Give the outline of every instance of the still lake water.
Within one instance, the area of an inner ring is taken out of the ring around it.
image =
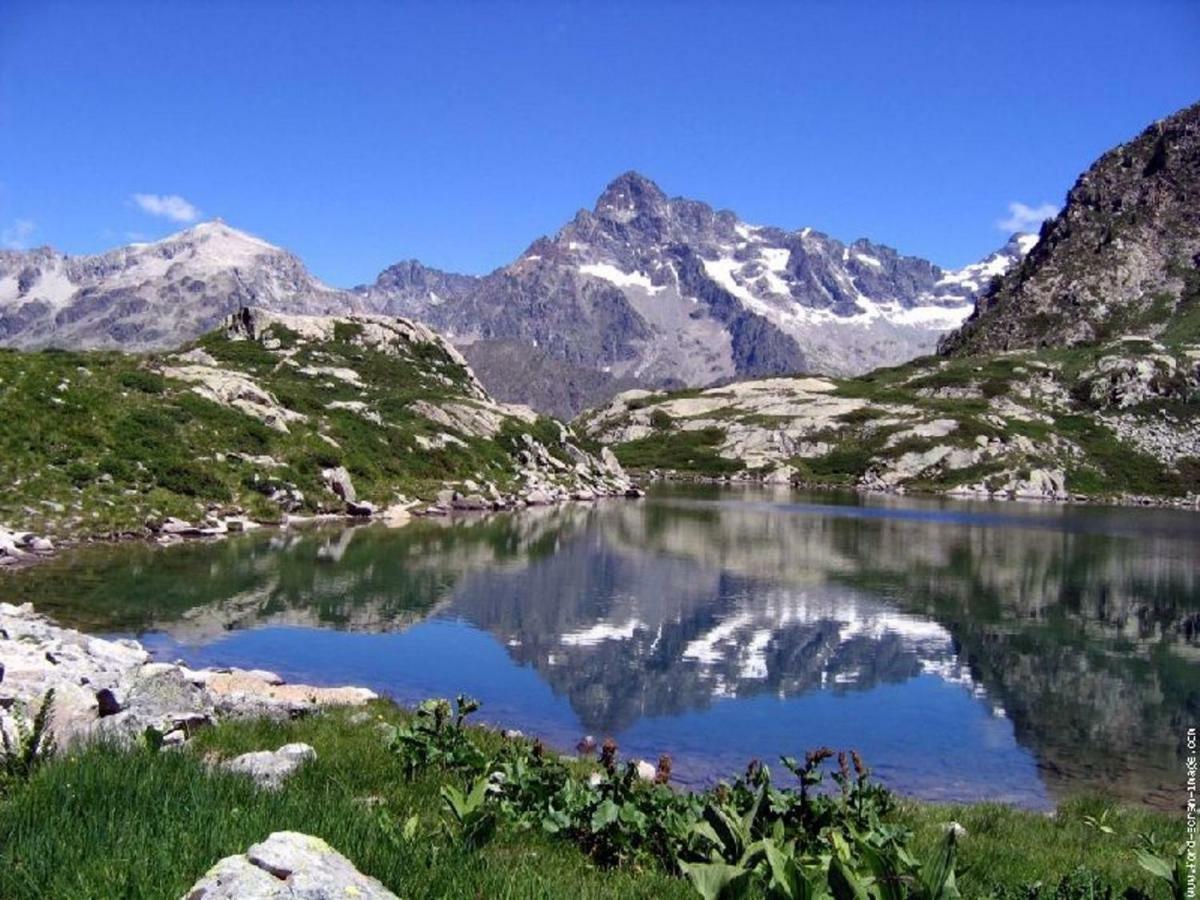
[[[364,684],[404,702],[465,692],[483,699],[482,720],[516,727],[567,750],[584,734],[616,737],[626,756],[672,755],[679,780],[696,786],[742,770],[751,757],[772,761],[821,745],[859,749],[882,781],[901,792],[932,800],[994,799],[1033,808],[1046,808],[1075,792],[1101,789],[1138,803],[1169,807],[1178,795],[1184,727],[1200,720],[1200,515],[1177,511],[975,503],[741,489],[663,487],[642,501],[610,501],[406,526],[262,531],[212,543],[89,547],[0,581],[5,600],[28,601],[67,624],[101,634],[137,635],[158,657],[189,664],[270,668],[292,681]]]

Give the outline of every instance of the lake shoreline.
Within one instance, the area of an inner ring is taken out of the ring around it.
[[[582,734],[617,737],[633,755],[651,760],[666,749],[676,756],[676,782],[702,788],[746,763],[821,740],[857,746],[898,792],[938,802],[997,800],[1037,810],[1091,789],[1162,809],[1178,766],[1168,740],[1171,717],[1187,707],[1194,570],[1189,567],[1200,538],[1196,520],[1168,510],[1097,511],[892,499],[808,496],[785,490],[663,485],[641,504],[570,504],[502,516],[465,513],[396,529],[351,527],[331,517],[202,544],[184,537],[170,554],[145,541],[87,547],[13,578],[4,593],[91,635],[138,637],[159,661],[271,669],[290,681],[364,685],[407,706],[462,691],[486,700],[488,721],[537,733],[551,746],[572,748]],[[1085,726],[1111,736],[1090,744],[1075,737]],[[1128,691],[1120,709],[1095,698]],[[862,729],[863,715],[880,717],[878,728]],[[1138,726],[1121,736],[1125,718]]]
[[[1200,511],[1200,494],[1181,497],[1123,494],[1104,497],[1095,497],[1081,494],[1059,497],[1050,495],[1014,494],[1006,492],[988,493],[969,491],[910,490],[901,486],[887,490],[864,484],[835,484],[799,480],[773,481],[769,475],[758,476],[742,474],[730,476],[716,476],[670,470],[646,470],[634,473],[652,483],[656,482],[729,486],[749,485],[767,488],[775,487],[820,493],[847,492],[866,497],[909,497],[919,499],[946,499],[965,502],[978,501],[1063,506],[1165,509],[1175,509],[1183,511]]]
[[[636,500],[645,496],[645,490],[633,480],[613,493],[594,493],[592,497],[566,496],[543,503],[525,502],[482,507],[462,506],[445,508],[416,502],[402,510],[390,509],[366,516],[350,512],[295,515],[286,514],[279,521],[257,520],[247,516],[236,516],[221,520],[217,527],[200,526],[168,517],[157,531],[148,526],[138,530],[93,534],[85,532],[68,532],[55,538],[34,532],[8,529],[0,523],[0,573],[16,573],[57,557],[63,552],[82,547],[138,543],[166,547],[188,542],[214,542],[254,530],[271,529],[276,531],[339,524],[349,527],[376,526],[399,528],[418,520],[454,520],[478,518],[498,513],[512,513],[527,509],[552,508],[576,503],[587,504],[610,500]],[[48,549],[35,549],[27,545],[43,540],[52,544]]]
[[[0,573],[20,571],[67,550],[89,545],[115,545],[138,542],[168,546],[185,541],[212,541],[248,530],[266,528],[282,530],[316,524],[382,524],[388,527],[401,527],[412,520],[428,518],[468,518],[500,512],[518,512],[522,509],[617,499],[638,499],[644,496],[646,483],[664,483],[770,487],[817,493],[852,493],[861,497],[909,497],[922,500],[943,499],[964,502],[996,502],[1059,506],[1165,509],[1200,512],[1200,495],[1181,497],[1153,495],[1115,495],[1110,497],[1030,495],[1001,492],[990,494],[966,491],[907,490],[903,487],[885,490],[869,485],[798,481],[773,481],[769,475],[715,476],[671,470],[630,471],[629,485],[611,493],[595,493],[590,497],[568,495],[543,503],[508,502],[501,504],[452,506],[416,501],[404,507],[377,511],[365,515],[351,512],[284,515],[281,521],[259,520],[241,514],[222,521],[239,527],[218,526],[210,528],[167,517],[167,530],[150,528],[96,534],[78,530],[55,534],[52,550],[21,550],[19,539],[50,540],[49,535],[0,527]]]
[[[290,683],[270,670],[222,666],[191,668],[181,661],[160,661],[136,639],[96,637],[60,624],[28,603],[17,606],[0,600],[0,687],[0,730],[15,736],[18,704],[23,719],[30,722],[50,690],[55,691],[49,723],[57,748],[67,749],[99,739],[130,747],[141,742],[148,729],[156,733],[166,747],[184,746],[204,728],[262,718],[283,721],[334,709],[381,703],[403,715],[412,715],[411,707],[364,686]],[[996,804],[1031,815],[1055,816],[1059,801],[1044,811],[1002,801],[936,801],[895,791],[904,802],[924,807],[974,807]],[[516,722],[475,726],[515,739],[527,738]],[[1112,802],[1124,808],[1176,812],[1113,796]],[[712,786],[681,784],[678,789],[700,794]],[[634,759],[633,764],[648,773],[654,767],[648,760]],[[574,758],[566,748],[556,749],[566,759]]]

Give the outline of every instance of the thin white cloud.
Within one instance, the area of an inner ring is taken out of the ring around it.
[[[29,240],[37,228],[36,223],[28,219],[16,219],[8,226],[0,230],[0,245],[8,249],[22,250],[27,248]]]
[[[148,214],[180,223],[187,223],[192,222],[199,218],[200,212],[194,205],[179,195],[162,195],[142,193],[134,193],[131,198],[136,205]]]
[[[1051,203],[1046,203],[1033,207],[1018,201],[1008,203],[1009,217],[996,221],[997,227],[1007,233],[1022,232],[1035,232],[1039,230],[1042,222],[1056,215],[1059,207]]]

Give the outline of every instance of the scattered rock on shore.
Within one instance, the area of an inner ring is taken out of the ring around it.
[[[50,726],[59,747],[96,736],[139,741],[149,728],[161,735],[166,746],[184,743],[196,730],[220,718],[276,717],[291,718],[324,706],[362,704],[377,697],[370,689],[351,687],[320,687],[284,684],[276,674],[259,670],[215,669],[193,670],[181,665],[155,662],[136,640],[103,640],[57,625],[27,605],[0,604],[0,727],[11,727],[12,716],[33,717],[49,690],[55,690]]]

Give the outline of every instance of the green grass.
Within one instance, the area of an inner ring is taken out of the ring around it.
[[[739,461],[726,459],[717,452],[725,437],[724,431],[716,426],[699,430],[673,431],[662,428],[652,435],[616,446],[614,451],[622,465],[634,469],[667,469],[679,472],[709,476],[729,475],[740,471],[745,465]]]
[[[658,872],[600,871],[576,850],[539,834],[508,829],[482,851],[467,852],[442,835],[438,777],[408,782],[398,758],[387,750],[372,723],[350,725],[342,713],[293,723],[224,725],[203,734],[189,752],[128,753],[97,747],[43,767],[33,779],[0,803],[0,896],[7,898],[178,898],[221,857],[242,852],[275,830],[296,830],[322,837],[357,866],[406,898],[475,897],[613,898],[690,896],[687,884]],[[294,776],[280,793],[257,790],[247,778],[208,770],[202,759],[207,752],[227,756],[297,740],[310,742],[319,758]],[[382,813],[402,821],[414,813],[422,817],[419,842],[393,842],[381,823]],[[376,712],[393,719],[398,713],[381,705]]]
[[[282,432],[245,413],[200,397],[188,383],[163,376],[169,357],[98,352],[0,352],[0,523],[53,534],[100,535],[140,529],[148,520],[170,515],[196,521],[214,507],[220,511],[247,510],[258,518],[277,519],[280,511],[266,499],[273,488],[290,484],[303,493],[303,512],[339,511],[343,504],[322,484],[321,468],[342,464],[351,472],[359,497],[385,506],[398,495],[430,498],[447,480],[486,479],[506,488],[513,482],[519,434],[527,431],[561,457],[557,424],[545,419],[529,424],[509,419],[498,440],[472,438],[436,424],[411,410],[415,401],[472,403],[465,370],[438,346],[398,344],[392,354],[354,344],[357,326],[345,322],[330,342],[306,343],[285,329],[272,328],[263,342],[227,339],[221,332],[204,336],[196,343],[227,369],[251,376],[286,408],[305,417]],[[303,374],[302,367],[344,367],[359,373],[362,388],[332,376]],[[337,401],[361,401],[382,418],[376,423],[351,410],[330,408]],[[425,450],[417,439],[430,438],[448,430],[463,443]],[[270,456],[281,465],[273,467],[244,461],[240,456]]]
[[[1181,839],[1183,822],[1153,811],[1115,806],[1098,797],[1076,799],[1061,806],[1053,816],[1038,815],[999,804],[984,803],[965,806],[925,805],[909,802],[902,805],[899,819],[915,832],[914,850],[925,854],[937,843],[946,821],[956,821],[965,827],[968,835],[960,845],[959,885],[965,897],[985,896],[998,885],[1014,888],[1039,882],[1050,887],[1080,866],[1085,866],[1121,888],[1137,886],[1157,897],[1167,897],[1139,867],[1134,856],[1138,832],[1152,832],[1163,838]],[[1099,817],[1108,809],[1106,823],[1115,833],[1105,834],[1085,822],[1085,816]]]
[[[28,898],[179,898],[218,858],[242,852],[275,830],[295,830],[319,836],[402,897],[621,898],[682,898],[695,896],[687,882],[651,867],[601,870],[572,845],[539,832],[502,824],[497,839],[477,852],[464,850],[442,830],[441,777],[431,772],[407,781],[402,760],[386,747],[378,729],[379,718],[400,723],[409,715],[383,701],[362,712],[338,711],[297,721],[225,723],[201,733],[181,752],[120,751],[99,745],[50,762],[0,801],[0,896],[13,900]],[[1119,809],[1108,815],[1115,834],[1102,834],[1085,824],[1084,814],[1099,815],[1106,804],[1093,799],[1069,804],[1052,817],[990,804],[954,807],[903,802],[894,820],[914,830],[914,849],[923,855],[937,842],[947,821],[961,822],[969,834],[960,844],[959,885],[967,899],[988,896],[997,885],[1051,884],[1083,864],[1120,886],[1135,886],[1164,897],[1136,865],[1132,853],[1136,833],[1149,830],[1171,839],[1183,833],[1180,820],[1148,811]],[[319,758],[292,777],[278,794],[256,789],[249,779],[208,768],[205,759],[278,746],[295,740],[313,744]],[[417,841],[393,839],[385,822],[402,822],[414,814],[420,819]],[[482,748],[494,752],[502,738],[482,729],[473,737]]]

